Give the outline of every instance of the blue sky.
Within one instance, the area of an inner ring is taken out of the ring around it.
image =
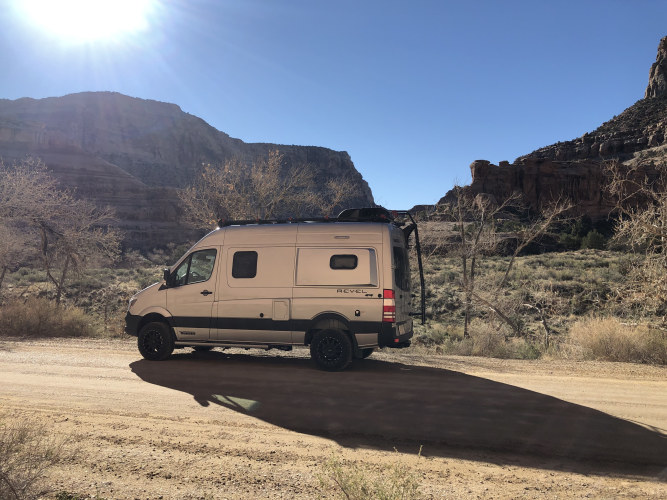
[[[455,183],[470,182],[469,164],[476,159],[509,160],[543,146],[583,135],[642,98],[660,38],[667,35],[667,2],[648,0],[508,1],[241,0],[135,0],[127,5],[150,1],[140,28],[92,40],[77,39],[75,24],[62,33],[54,16],[41,25],[20,4],[28,0],[0,0],[0,59],[3,72],[0,82],[0,98],[49,97],[84,91],[112,90],[132,96],[175,103],[218,129],[245,141],[322,146],[347,152],[372,189],[377,202],[396,210],[439,200]],[[120,12],[121,19],[134,13]]]

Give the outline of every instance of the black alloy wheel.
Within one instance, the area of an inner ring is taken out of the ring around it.
[[[313,338],[310,348],[311,356],[318,366],[320,368],[327,371],[339,371],[343,370],[350,364],[352,357],[352,344],[349,337],[341,330],[328,329],[317,332]]]
[[[160,322],[152,322],[145,325],[140,331],[138,337],[138,348],[141,354],[145,359],[152,360],[163,360],[168,358],[174,350],[174,338],[168,325]]]

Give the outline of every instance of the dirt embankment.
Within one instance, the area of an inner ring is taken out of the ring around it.
[[[409,351],[398,354],[377,353],[342,373],[318,372],[303,351],[279,355],[250,351],[195,353],[186,348],[164,362],[143,361],[130,341],[61,340],[33,342],[0,341],[0,405],[5,415],[38,418],[49,423],[55,432],[66,435],[80,448],[75,460],[50,472],[51,485],[57,490],[114,498],[323,498],[331,494],[319,485],[323,462],[334,453],[348,465],[381,475],[394,461],[401,461],[419,478],[426,498],[476,498],[667,497],[667,372],[666,368],[610,363],[531,362],[452,357],[422,357]]]

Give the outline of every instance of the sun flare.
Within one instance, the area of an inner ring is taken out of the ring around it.
[[[149,18],[155,0],[18,0],[18,6],[26,20],[36,25],[44,31],[61,39],[74,42],[83,41],[91,41],[117,38],[142,31],[148,28]]]

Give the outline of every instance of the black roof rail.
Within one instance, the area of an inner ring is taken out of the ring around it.
[[[312,222],[328,223],[329,222],[337,222],[337,218],[317,218],[314,217],[310,218],[296,218],[274,219],[257,219],[235,220],[230,220],[220,219],[218,223],[218,227],[224,227],[240,225],[262,225],[285,224],[293,223]]]
[[[407,211],[391,212],[383,208],[370,207],[368,208],[355,208],[343,210],[337,217],[316,217],[296,218],[262,219],[230,220],[221,219],[218,224],[219,227],[224,227],[242,225],[250,225],[302,223],[316,223],[357,222],[368,222],[393,223],[400,226],[402,223],[395,222],[395,214],[407,214]]]

